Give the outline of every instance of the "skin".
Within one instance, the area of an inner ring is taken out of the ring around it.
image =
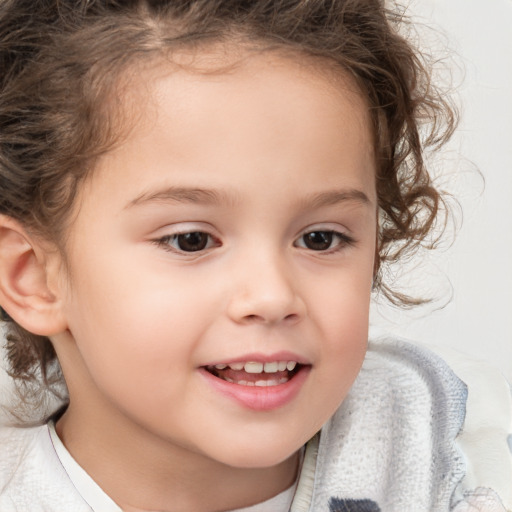
[[[145,88],[133,88],[133,97],[145,90],[136,125],[124,142],[100,160],[92,176],[81,189],[66,249],[66,264],[52,263],[49,268],[62,269],[52,281],[64,327],[51,336],[69,388],[70,406],[57,424],[57,432],[74,458],[124,510],[177,510],[190,512],[228,510],[256,503],[272,497],[293,484],[297,470],[297,451],[313,436],[340,405],[357,375],[366,351],[369,305],[374,265],[377,211],[371,131],[366,106],[349,79],[339,80],[291,58],[259,53],[227,72],[207,74],[175,69],[170,63],[155,65]],[[280,406],[257,411],[217,391],[203,372],[206,365],[285,353],[305,362],[307,373],[296,394]],[[181,251],[176,233],[201,232],[209,235],[206,249],[192,252]],[[306,245],[306,232],[339,232],[327,249],[312,249]]]

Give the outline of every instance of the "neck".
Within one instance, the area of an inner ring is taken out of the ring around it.
[[[71,405],[57,423],[57,433],[68,450],[78,463],[115,502],[126,512],[136,512],[146,510],[196,512],[209,512],[242,508],[267,500],[291,486],[295,480],[298,463],[298,453],[274,466],[263,468],[241,468],[228,466],[185,447],[181,447],[156,437],[141,427],[115,421],[106,429],[94,414],[82,414]]]

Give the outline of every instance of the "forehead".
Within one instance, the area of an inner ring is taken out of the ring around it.
[[[135,68],[125,75],[119,98],[124,122],[130,125],[128,135],[100,161],[92,177],[109,173],[113,167],[121,167],[136,158],[146,163],[140,174],[149,177],[150,171],[169,164],[163,156],[170,156],[176,167],[208,168],[211,180],[234,170],[233,161],[240,155],[263,168],[272,167],[276,174],[287,165],[308,166],[312,176],[331,165],[350,168],[349,160],[357,153],[367,181],[374,183],[374,150],[367,104],[354,80],[330,62],[289,52],[251,51],[243,52],[239,49],[231,55],[225,48],[221,51],[182,53]],[[123,179],[120,175],[111,178],[119,187]]]

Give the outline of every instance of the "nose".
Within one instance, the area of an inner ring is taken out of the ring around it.
[[[271,325],[282,323],[292,324],[298,322],[305,314],[306,309],[304,301],[298,291],[298,283],[290,265],[279,255],[269,256],[260,254],[248,258],[243,258],[242,262],[232,269],[232,294],[228,306],[228,316],[237,323],[253,323]]]

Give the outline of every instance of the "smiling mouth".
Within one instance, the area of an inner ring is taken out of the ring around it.
[[[227,382],[243,386],[256,387],[268,387],[281,385],[286,383],[292,379],[301,369],[304,365],[300,364],[295,361],[278,361],[262,363],[263,362],[248,361],[234,363],[210,365],[205,367],[206,371],[218,378]]]

